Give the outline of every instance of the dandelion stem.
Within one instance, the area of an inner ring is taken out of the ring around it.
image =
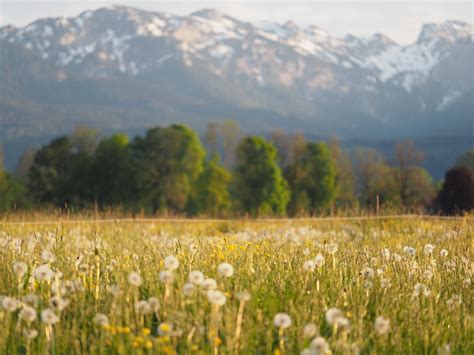
[[[239,353],[240,349],[240,341],[241,329],[243,321],[243,314],[245,303],[245,301],[240,301],[240,302],[237,319],[235,337],[235,349],[236,353]]]

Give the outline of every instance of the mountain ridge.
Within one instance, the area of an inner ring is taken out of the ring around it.
[[[120,6],[84,11],[76,17],[39,19],[23,27],[4,26],[0,28],[1,55],[0,79],[9,86],[0,89],[0,124],[6,128],[0,136],[8,156],[16,139],[40,142],[51,136],[46,133],[64,134],[76,124],[87,124],[101,128],[106,132],[121,130],[136,132],[157,124],[180,121],[202,131],[206,121],[232,117],[238,120],[246,132],[265,132],[274,127],[281,127],[290,131],[303,130],[309,134],[347,138],[392,139],[396,137],[465,136],[473,132],[473,112],[472,107],[474,50],[471,24],[451,20],[440,24],[424,24],[415,43],[402,46],[380,32],[365,38],[348,35],[339,39],[315,25],[302,28],[290,21],[284,24],[255,24],[239,20],[213,9],[205,9],[181,16]]]

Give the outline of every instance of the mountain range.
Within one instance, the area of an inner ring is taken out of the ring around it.
[[[364,38],[348,35],[342,38],[335,37],[317,26],[301,27],[292,22],[255,24],[239,20],[216,10],[206,9],[184,16],[146,11],[128,7],[115,6],[83,12],[76,17],[40,19],[24,27],[5,26],[0,29],[0,136],[8,166],[12,167],[25,148],[45,143],[53,137],[70,131],[79,124],[96,127],[106,134],[121,130],[135,135],[154,125],[182,122],[202,131],[208,121],[232,118],[238,121],[245,132],[264,134],[277,127],[290,131],[302,131],[310,137],[338,136],[349,145],[407,138],[438,145],[433,158],[447,160],[473,145],[474,59],[473,24],[456,21],[423,25],[415,44],[401,45],[380,33]],[[446,167],[440,162],[433,171],[436,176]]]

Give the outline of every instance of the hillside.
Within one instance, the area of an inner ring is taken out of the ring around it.
[[[199,130],[204,129],[207,121],[234,117],[246,132],[265,133],[276,127],[320,137],[339,136],[350,146],[356,141],[367,145],[409,137],[421,142],[437,142],[436,154],[428,152],[438,161],[429,163],[430,171],[438,176],[457,152],[472,147],[473,126],[474,50],[471,24],[455,21],[424,25],[416,42],[407,46],[400,45],[380,33],[367,38],[349,36],[337,38],[315,26],[301,28],[291,22],[284,24],[254,24],[241,21],[214,10],[202,10],[183,17],[125,7],[111,7],[85,12],[74,18],[50,18],[38,20],[22,28],[7,26],[0,28],[0,140],[4,148],[8,167],[12,168],[22,149],[45,142],[52,137],[70,131],[77,123],[98,127],[105,135],[116,130],[135,134],[157,124],[184,122]]]

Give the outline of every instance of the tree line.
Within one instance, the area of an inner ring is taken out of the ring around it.
[[[357,149],[352,152],[345,151],[335,138],[325,142],[311,142],[306,140],[303,134],[288,134],[276,128],[269,137],[244,135],[235,121],[226,120],[221,122],[210,122],[202,139],[188,126],[177,124],[149,129],[146,133],[131,140],[123,133],[100,139],[97,130],[78,126],[72,134],[54,139],[40,149],[25,151],[14,174],[6,174],[0,164],[0,211],[49,206],[71,209],[99,209],[120,208],[126,211],[153,214],[171,214],[220,217],[239,216],[308,216],[331,213],[343,210],[357,211],[368,210],[375,212],[380,208],[392,207],[408,211],[420,208],[451,214],[471,210],[474,206],[474,149],[459,158],[456,167],[447,172],[444,183],[435,183],[426,170],[420,166],[423,156],[409,140],[395,145],[392,159],[388,160],[375,149]]]

